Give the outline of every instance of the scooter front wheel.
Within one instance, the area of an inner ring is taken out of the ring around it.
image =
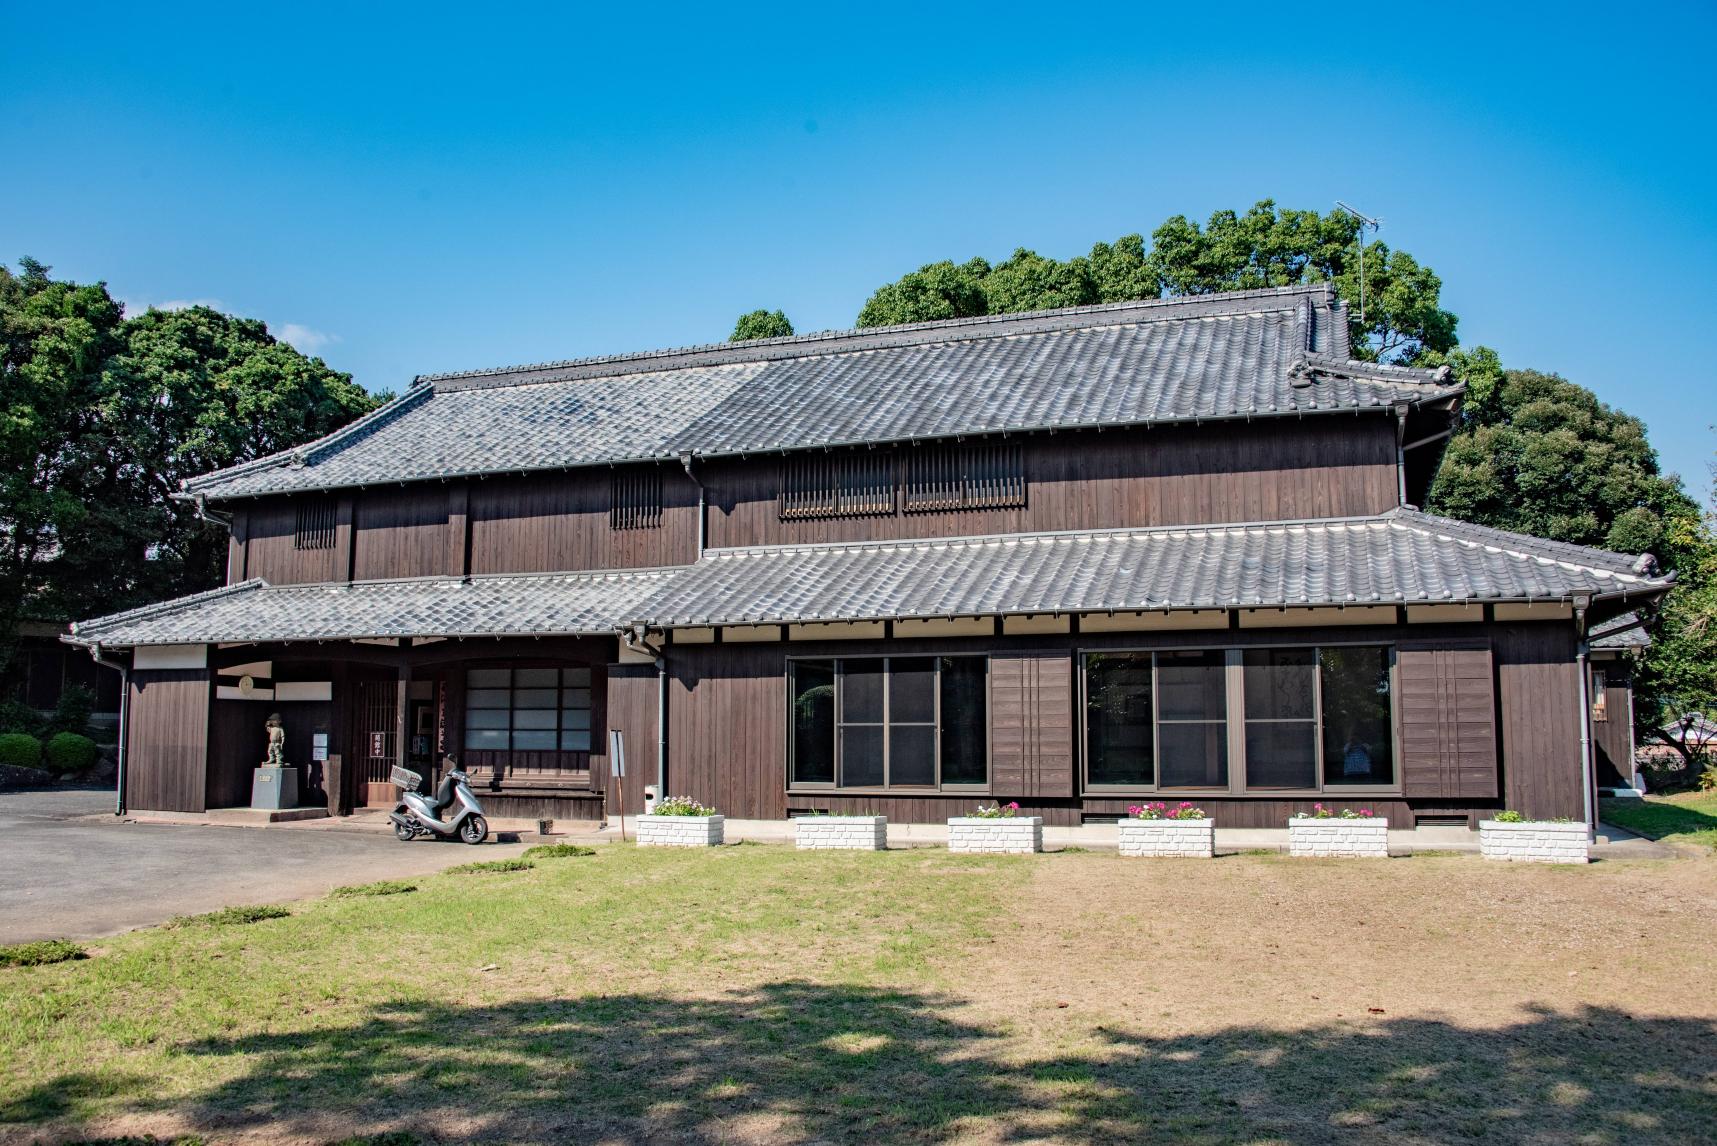
[[[472,815],[461,824],[459,832],[461,838],[466,844],[474,845],[482,843],[487,837],[489,829],[486,820],[481,815]]]

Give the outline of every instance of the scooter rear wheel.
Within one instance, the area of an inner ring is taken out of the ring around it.
[[[481,815],[472,815],[461,824],[459,832],[461,839],[466,843],[472,845],[480,844],[486,839],[489,830],[486,820]]]
[[[397,840],[398,839],[403,842],[409,842],[415,838],[416,832],[406,825],[397,822],[393,825]]]

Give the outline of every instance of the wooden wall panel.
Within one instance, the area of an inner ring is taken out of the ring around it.
[[[1488,643],[1403,641],[1398,648],[1397,677],[1403,793],[1409,797],[1494,799],[1499,793],[1492,657]]]
[[[697,557],[697,489],[682,470],[662,468],[662,524],[653,528],[613,529],[609,521],[611,470],[598,468],[548,475],[490,479],[472,484],[470,499],[472,574],[646,567],[692,563]]]
[[[1026,507],[844,517],[779,520],[779,461],[764,457],[707,464],[705,479],[710,498],[710,547],[829,542],[1031,531],[1309,518],[1372,514],[1392,509],[1398,502],[1394,420],[1382,417],[1335,421],[1303,421],[1064,434],[1024,438],[1028,490]]]
[[[592,786],[604,790],[608,814],[638,815],[643,812],[643,788],[657,780],[657,752],[658,674],[653,664],[609,664],[606,671],[606,721],[602,727],[593,728],[599,739],[600,753],[592,758]],[[618,729],[624,734],[627,773],[620,784],[614,782],[607,750],[607,731]]]
[[[245,553],[240,563],[239,580],[260,577],[274,584],[284,584],[343,580],[346,575],[337,541],[334,547],[302,550],[295,548],[298,508],[303,498],[278,498],[259,501],[246,507],[244,525]]]
[[[130,673],[130,707],[128,712],[126,802],[131,809],[162,811],[201,812],[206,810],[206,772],[210,725],[211,682],[208,670],[145,670]]]
[[[1636,775],[1633,760],[1635,749],[1635,735],[1631,719],[1631,682],[1624,664],[1612,661],[1596,663],[1593,668],[1604,673],[1607,681],[1606,696],[1606,720],[1592,722],[1594,754],[1600,783],[1606,786],[1618,785],[1631,786]]]
[[[1028,797],[1071,797],[1074,793],[1073,696],[1073,660],[1068,653],[999,654],[990,658],[991,792],[999,798]]]
[[[363,491],[357,499],[353,543],[353,578],[360,580],[429,576],[447,573],[450,496],[448,487],[439,483],[421,483],[394,489]]]
[[[1581,818],[1585,813],[1580,741],[1579,685],[1574,634],[1570,622],[1495,626],[1493,640],[1497,669],[1505,799],[1507,806],[1535,818]]]
[[[325,799],[320,790],[321,770],[312,760],[313,733],[331,728],[332,704],[328,702],[253,700],[249,701],[214,699],[210,710],[205,801],[208,809],[250,806],[253,770],[262,764],[266,754],[265,722],[270,714],[280,712],[287,735],[285,762],[299,769],[301,804],[322,804]]]
[[[778,819],[786,815],[785,772],[787,701],[785,681],[786,649],[778,645],[717,645],[669,652],[669,764],[666,785],[669,794],[689,796],[737,817]]]

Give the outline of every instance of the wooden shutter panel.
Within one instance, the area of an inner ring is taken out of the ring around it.
[[[991,791],[999,798],[1073,796],[1073,680],[1071,656],[1065,653],[996,655],[991,658]]]
[[[1401,726],[1401,761],[1403,794],[1410,797],[1453,798],[1493,798],[1499,793],[1496,747],[1497,736],[1491,650],[1488,644],[1404,643],[1398,647],[1397,677]]]

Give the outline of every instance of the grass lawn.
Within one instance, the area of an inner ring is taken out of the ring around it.
[[[816,854],[760,844],[692,852],[613,845],[587,857],[538,859],[533,869],[421,877],[413,894],[350,894],[291,904],[291,916],[140,931],[93,946],[87,960],[0,969],[0,1139],[198,1134],[208,1141],[325,1142],[395,1132],[392,1141],[593,1142],[1233,1142],[1677,1142],[1717,1140],[1717,953],[1717,857],[1602,863],[1583,869],[1488,863],[1470,855],[1327,862],[1249,855],[1207,861],[1127,860],[1102,852],[1019,857],[953,857],[940,850]]]
[[[1601,816],[1603,820],[1649,838],[1717,849],[1717,791],[1679,793],[1671,795],[1648,795],[1644,799],[1602,800]]]

